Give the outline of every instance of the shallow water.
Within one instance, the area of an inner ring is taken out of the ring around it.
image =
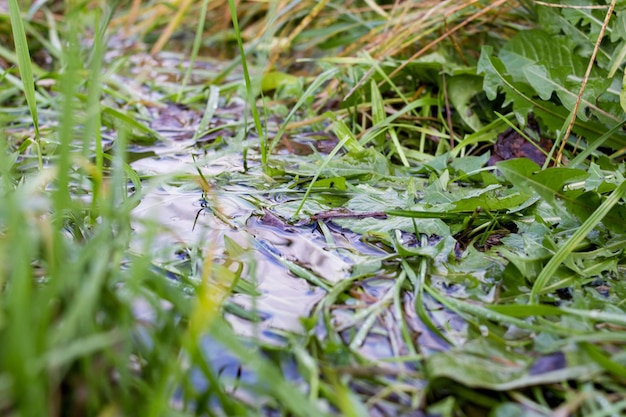
[[[182,248],[199,248],[219,260],[227,257],[224,241],[226,236],[245,248],[250,248],[253,255],[244,269],[242,278],[250,280],[262,294],[254,299],[247,295],[235,294],[232,298],[233,302],[249,311],[253,305],[264,319],[261,323],[252,323],[231,314],[228,318],[238,332],[245,335],[260,334],[269,342],[273,341],[272,330],[301,331],[300,317],[308,317],[314,307],[324,295],[325,291],[296,276],[277,261],[276,256],[293,262],[319,276],[335,282],[347,276],[350,270],[350,262],[334,250],[330,250],[318,232],[310,227],[291,227],[288,231],[263,222],[263,211],[242,197],[255,191],[233,183],[226,191],[215,187],[211,191],[208,200],[228,222],[221,220],[210,210],[200,206],[201,192],[200,188],[189,190],[188,186],[162,186],[147,190],[141,202],[134,210],[135,228],[140,236],[142,230],[151,225],[158,225],[159,230],[150,243],[150,248],[158,260],[164,264],[176,262]],[[193,174],[196,168],[191,157],[155,157],[136,161],[132,165],[138,172],[150,172],[161,175],[173,174]],[[241,166],[236,164],[236,158],[224,157],[214,161],[210,166],[201,166],[204,175],[215,175],[228,170],[240,170]],[[139,252],[145,247],[145,242],[136,241],[132,250]]]
[[[414,346],[419,346],[419,356],[449,349],[448,343],[431,331],[417,316],[412,293],[403,290],[400,295],[400,309],[393,308],[392,298],[398,271],[381,263],[389,253],[384,247],[370,243],[360,235],[342,227],[330,217],[310,221],[288,218],[303,195],[303,189],[264,175],[260,168],[260,157],[254,146],[255,140],[246,141],[239,127],[233,127],[245,111],[245,106],[236,98],[228,102],[221,100],[208,126],[212,133],[197,134],[203,114],[174,104],[149,108],[150,126],[160,136],[151,143],[134,142],[129,149],[132,168],[143,178],[143,198],[133,212],[133,227],[137,233],[131,249],[136,254],[149,253],[159,269],[173,280],[200,282],[204,257],[211,257],[214,263],[226,266],[231,270],[241,267],[239,279],[250,283],[258,295],[236,290],[226,302],[224,315],[237,334],[254,338],[267,345],[286,346],[293,337],[304,333],[303,318],[318,317],[314,333],[322,341],[329,335],[325,325],[327,318],[342,339],[363,357],[375,361],[382,372],[392,378],[398,371],[407,377],[419,368],[417,359],[397,362],[393,360],[410,352],[400,326],[405,322]],[[336,143],[336,139],[310,132],[279,143],[274,158],[278,166],[295,167],[303,160],[328,153]],[[215,340],[206,337],[202,348],[215,370],[235,387],[238,382],[255,382],[256,376]],[[461,334],[465,332],[466,323],[425,295],[426,310],[437,327]],[[360,341],[355,344],[354,337],[365,324],[358,314],[380,302],[381,308]],[[280,358],[284,374],[292,381],[299,381],[298,368],[289,354]],[[350,281],[343,294],[329,302],[324,286],[342,285],[346,280]],[[197,369],[189,375],[195,387],[201,388],[209,383]],[[329,209],[312,195],[307,215]],[[149,312],[138,303],[137,316],[149,316]],[[328,201],[345,201],[345,196],[339,192]],[[204,194],[198,170],[208,180]],[[233,244],[244,249],[244,255],[232,253]],[[247,162],[244,167],[243,152],[247,147]],[[245,399],[245,389],[235,393]],[[315,284],[311,279],[319,279],[324,285]],[[142,240],[141,236],[150,236],[150,241]]]

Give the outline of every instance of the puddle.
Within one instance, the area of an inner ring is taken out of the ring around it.
[[[413,295],[405,291],[400,294],[398,308],[392,301],[397,271],[386,271],[382,261],[388,254],[388,249],[370,243],[361,235],[343,227],[333,216],[318,216],[309,221],[290,222],[288,217],[302,196],[302,189],[289,188],[262,173],[259,166],[260,157],[252,146],[248,150],[248,172],[244,173],[242,154],[244,143],[232,123],[240,118],[245,108],[239,100],[229,104],[221,103],[209,125],[212,133],[197,135],[202,115],[186,107],[173,104],[149,107],[150,126],[161,137],[151,143],[134,143],[130,150],[132,167],[139,175],[151,179],[144,182],[144,196],[133,212],[133,228],[137,233],[130,250],[138,254],[149,252],[157,267],[175,281],[186,275],[191,282],[200,282],[204,257],[211,256],[214,264],[237,270],[240,282],[248,282],[253,291],[237,290],[227,300],[224,315],[237,334],[258,339],[268,345],[286,346],[291,335],[304,333],[302,318],[319,317],[315,332],[321,340],[327,336],[322,315],[326,314],[346,344],[366,358],[376,361],[384,372],[391,376],[399,372],[406,376],[416,371],[417,361],[380,363],[381,360],[406,356],[411,350],[407,343],[418,346],[420,356],[447,350],[450,346],[419,319],[415,310]],[[280,142],[275,159],[285,166],[301,163],[294,155],[311,155],[327,153],[337,144],[336,140],[323,133],[309,133]],[[256,377],[215,341],[208,339],[203,342],[203,352],[211,358],[211,362],[226,379],[254,383]],[[446,333],[464,334],[467,323],[424,295],[425,308],[434,324]],[[385,302],[358,343],[352,341],[367,321],[358,314],[386,297]],[[354,281],[328,306],[320,306],[331,287],[350,279]],[[297,367],[286,354],[282,365],[292,381],[298,380]],[[196,387],[203,387],[208,383],[198,370],[192,370],[190,377]],[[312,210],[329,210],[312,197],[307,203]],[[205,196],[202,192],[198,171],[208,180],[209,189]],[[340,193],[330,196],[337,201],[346,201],[346,196]],[[230,253],[235,246],[245,249],[238,254]],[[411,340],[403,333],[402,322],[406,325]],[[150,242],[142,241],[140,236],[150,236]],[[222,144],[214,146],[216,140],[223,140]]]
[[[269,344],[285,344],[284,333],[303,333],[301,318],[309,318],[327,293],[323,288],[295,275],[289,266],[301,268],[332,286],[350,277],[355,267],[383,258],[388,253],[380,248],[367,244],[360,235],[338,225],[331,218],[293,224],[280,217],[282,206],[293,198],[279,190],[272,192],[245,185],[240,180],[243,166],[240,154],[212,151],[193,160],[192,152],[199,153],[188,140],[151,145],[148,157],[132,162],[132,166],[138,173],[186,179],[145,190],[145,196],[134,211],[134,227],[140,237],[148,226],[158,228],[149,245],[137,240],[131,249],[139,253],[148,247],[154,258],[163,265],[173,265],[181,261],[180,253],[194,250],[207,256],[212,256],[215,262],[225,262],[229,257],[225,243],[228,238],[249,251],[250,257],[242,261],[241,278],[250,282],[260,295],[255,296],[239,293],[232,295],[229,302],[243,311],[256,313],[258,320],[252,321],[247,317],[228,311],[225,315],[238,334],[256,337]],[[357,348],[364,356],[374,360],[396,356],[407,351],[398,323],[400,319],[389,304],[378,318],[371,331]],[[449,346],[421,322],[415,313],[412,296],[404,293],[402,300],[404,319],[423,353],[446,350]],[[391,290],[394,280],[382,270],[369,272],[373,277],[359,283],[364,292],[364,303],[375,302]],[[463,329],[464,323],[449,324],[457,319],[431,300],[430,313],[437,326]],[[362,306],[339,303],[331,309],[335,326],[349,322]],[[203,208],[201,205],[202,192],[197,181],[197,166],[212,185]],[[362,323],[358,321],[342,332],[347,341]],[[323,224],[325,232],[319,227]]]
[[[286,231],[262,223],[262,212],[243,197],[254,190],[235,184],[229,184],[226,191],[215,186],[210,192],[209,203],[214,205],[220,216],[198,204],[201,196],[200,187],[180,186],[165,186],[147,191],[141,202],[134,210],[134,228],[140,237],[147,227],[157,225],[159,231],[150,241],[150,249],[157,260],[163,264],[176,263],[180,249],[193,248],[209,253],[217,260],[227,258],[225,239],[229,238],[244,248],[250,248],[253,256],[248,263],[244,263],[242,278],[251,281],[262,295],[253,298],[243,294],[235,294],[230,301],[248,311],[255,307],[263,319],[260,323],[253,323],[231,314],[227,315],[237,332],[244,335],[260,335],[266,342],[275,343],[274,331],[302,332],[300,318],[310,316],[314,306],[325,296],[325,291],[296,276],[276,259],[280,258],[296,264],[319,276],[335,282],[348,276],[351,266],[344,257],[327,248],[319,233],[310,228],[301,228],[297,231]],[[138,171],[172,175],[193,174],[197,172],[191,156],[177,156],[169,158],[154,157],[136,161],[131,165]],[[242,167],[236,163],[236,157],[219,157],[207,166],[201,166],[204,176],[217,175],[224,172],[240,171]],[[146,247],[145,243],[138,240],[132,246],[133,251],[140,252]]]

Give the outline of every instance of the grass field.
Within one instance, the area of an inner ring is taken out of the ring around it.
[[[0,7],[0,415],[5,416],[586,416],[620,416],[626,408],[626,313],[625,109],[626,11],[618,1],[339,1],[235,0],[8,1]]]

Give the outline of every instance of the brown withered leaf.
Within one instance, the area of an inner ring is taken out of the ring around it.
[[[540,165],[545,164],[546,156],[542,150],[548,153],[553,145],[553,141],[542,137],[538,142],[531,143],[524,137],[511,127],[499,135],[493,148],[493,152],[489,162],[491,166],[500,161],[526,157]],[[529,118],[528,124],[525,130],[527,133],[533,131],[537,134],[527,134],[529,137],[538,136],[539,132],[539,128],[537,123],[533,118]]]

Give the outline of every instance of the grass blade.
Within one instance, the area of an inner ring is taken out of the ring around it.
[[[267,138],[263,131],[258,110],[256,105],[253,87],[251,81],[246,59],[246,54],[244,48],[238,21],[236,6],[234,0],[229,0],[228,2],[231,14],[231,17],[236,38],[240,54],[242,67],[246,88],[248,102],[250,106],[255,125],[260,142],[262,165],[265,167],[267,163]]]
[[[33,73],[29,49],[26,37],[24,25],[17,0],[9,0],[9,12],[18,62],[19,71],[22,81],[23,90],[33,121],[39,166],[40,171],[43,168],[37,105],[35,97],[35,93]]]
[[[529,302],[533,303],[537,301],[538,296],[546,286],[558,268],[569,255],[601,221],[626,193],[626,182],[622,182],[613,192],[593,213],[570,238],[567,242],[562,245],[554,255],[539,275],[532,288],[530,295]]]

